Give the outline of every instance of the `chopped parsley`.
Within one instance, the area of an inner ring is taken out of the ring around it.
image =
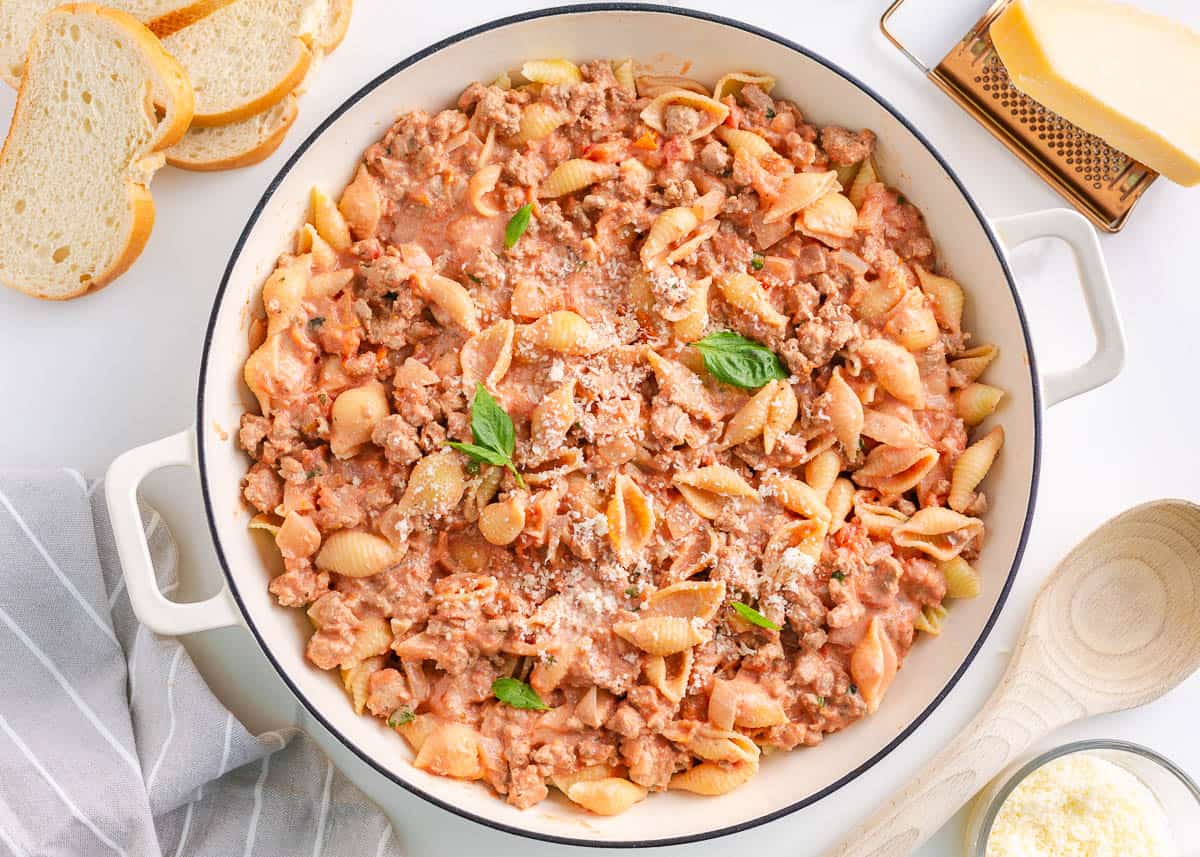
[[[312,318],[308,320],[308,325],[313,328],[321,327],[325,322],[325,317],[317,316]]]
[[[389,291],[384,293],[383,299],[390,302],[394,302],[399,297],[398,292],[394,291]]]
[[[765,114],[768,120],[775,118],[777,114],[774,109],[768,108]]]
[[[851,694],[857,695],[858,691],[857,684],[850,684],[848,689]]]
[[[819,708],[823,708],[826,702],[825,697],[818,695],[816,698],[816,704]]]
[[[310,480],[319,475],[320,475],[320,471],[317,469],[312,469],[305,472],[307,473],[305,475],[306,480]]]
[[[844,581],[846,577],[844,573],[839,571],[836,571],[831,574],[831,579],[836,580],[840,582]]]
[[[466,274],[470,280],[476,284],[483,285],[483,280],[479,277],[471,273]]]
[[[765,263],[765,259],[763,255],[758,253],[755,253],[752,258],[751,262],[751,266],[755,271],[759,271],[763,269]]]
[[[624,594],[631,599],[637,599],[640,595],[640,591],[637,587],[631,586],[624,591]]]
[[[415,718],[414,712],[408,708],[399,708],[392,712],[387,721],[387,725],[391,728],[395,728],[412,722]]]

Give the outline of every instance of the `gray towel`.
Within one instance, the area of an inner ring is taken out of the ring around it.
[[[242,857],[365,857],[400,854],[387,817],[332,766],[310,739],[293,729],[253,736],[214,698],[178,640],[154,636],[136,621],[125,591],[101,491],[73,471],[0,475],[0,801],[0,854],[75,857],[96,855]],[[143,507],[143,520],[160,585],[167,594],[176,587],[177,552],[172,537],[156,512]]]

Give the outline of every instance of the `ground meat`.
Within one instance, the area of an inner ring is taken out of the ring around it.
[[[387,460],[395,464],[408,465],[415,463],[421,456],[417,432],[404,418],[398,415],[389,415],[380,421],[375,427],[372,433],[372,442],[383,449]]]
[[[543,180],[548,173],[545,163],[535,151],[531,150],[527,152],[519,150],[512,153],[504,163],[503,178],[520,186],[531,187]]]
[[[316,570],[309,564],[305,563],[301,566],[283,573],[273,578],[267,588],[281,606],[288,607],[301,607],[318,599],[328,591],[330,579],[326,572]]]
[[[710,172],[721,176],[730,164],[730,155],[725,146],[714,140],[705,145],[701,150],[699,158],[701,165]]]
[[[665,789],[682,758],[686,759],[686,753],[676,750],[670,742],[658,735],[646,735],[627,738],[621,742],[620,751],[622,759],[629,768],[629,776],[631,780],[647,788],[654,790]]]
[[[665,134],[672,136],[688,137],[700,127],[702,119],[701,114],[694,108],[679,104],[671,104],[666,107],[663,114],[663,125]]]
[[[307,645],[307,657],[321,669],[330,669],[340,664],[352,651],[356,629],[361,624],[339,592],[326,592],[309,607],[308,615],[317,628]]]
[[[652,406],[650,425],[652,435],[666,447],[678,446],[685,443],[692,427],[690,417],[678,406],[657,398]]]
[[[251,468],[244,479],[243,495],[248,502],[261,512],[267,513],[272,512],[283,501],[283,486],[282,481],[272,468],[265,464],[258,462]]]
[[[386,718],[399,709],[406,708],[411,711],[415,706],[404,677],[397,669],[386,668],[374,672],[369,678],[367,688],[366,708],[376,716]]]
[[[797,276],[801,278],[808,278],[828,270],[828,251],[817,241],[808,241],[792,251],[791,255],[795,259]]]
[[[870,155],[874,148],[876,138],[874,133],[868,129],[852,132],[838,126],[827,126],[820,131],[821,146],[831,163],[839,165],[848,165],[861,161]]]
[[[773,113],[775,110],[775,103],[773,99],[756,84],[747,84],[741,90],[739,94],[742,100],[748,104],[751,108],[767,113]]]
[[[927,559],[913,557],[905,561],[900,584],[907,595],[919,604],[940,604],[945,597],[946,587],[944,575],[936,565]]]
[[[835,354],[859,335],[853,318],[847,305],[827,300],[821,307],[816,317],[797,326],[796,335],[800,350],[812,367],[823,365],[829,361]]]
[[[265,439],[270,427],[270,421],[262,416],[247,413],[242,415],[238,437],[239,444],[242,449],[253,456],[257,454],[259,444]]]
[[[494,127],[498,135],[511,136],[519,130],[521,113],[520,105],[507,100],[505,91],[496,86],[484,86],[475,82],[464,92],[459,101],[459,109],[466,110],[475,107],[471,118],[484,129]]]
[[[604,724],[606,728],[628,738],[632,738],[640,734],[645,727],[645,720],[635,708],[628,703],[622,703],[614,711]]]

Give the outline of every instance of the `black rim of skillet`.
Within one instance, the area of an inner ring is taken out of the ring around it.
[[[1040,474],[1042,414],[1041,389],[1026,316],[1004,253],[985,216],[954,171],[925,136],[875,90],[833,62],[788,39],[751,24],[706,12],[642,3],[612,2],[562,6],[507,16],[449,36],[393,65],[344,101],[302,143],[268,185],[236,243],[214,299],[204,341],[198,385],[196,430],[200,482],[213,546],[230,589],[255,640],[284,683],[301,702],[310,715],[362,761],[395,784],[445,810],[495,830],[542,841],[582,847],[637,848],[682,844],[714,839],[757,827],[820,801],[866,772],[908,738],[938,707],[966,672],[988,637],[1005,604],[1024,553],[1032,521]],[[557,15],[612,12],[648,12],[696,19],[740,30],[782,45],[819,64],[853,84],[896,119],[917,138],[955,184],[985,232],[1002,267],[1020,319],[1028,359],[1034,403],[1034,454],[1028,507],[1013,561],[995,607],[975,644],[953,676],[921,713],[880,751],[835,782],[783,808],[734,825],[686,836],[612,841],[552,835],[509,825],[464,810],[428,793],[384,768],[344,735],[307,698],[272,654],[269,646],[257,628],[240,595],[221,546],[208,484],[205,457],[204,395],[209,353],[222,300],[236,263],[251,232],[274,192],[311,145],[356,103],[393,76],[429,56],[465,39],[511,25]]]

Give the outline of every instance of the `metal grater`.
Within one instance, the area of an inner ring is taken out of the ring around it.
[[[990,40],[989,27],[1012,0],[998,0],[934,69],[926,66],[891,33],[888,27],[891,18],[906,0],[895,0],[880,19],[882,33],[922,72],[1091,221],[1107,232],[1118,232],[1131,211],[1158,174],[1097,137],[1086,132],[1017,90]]]

